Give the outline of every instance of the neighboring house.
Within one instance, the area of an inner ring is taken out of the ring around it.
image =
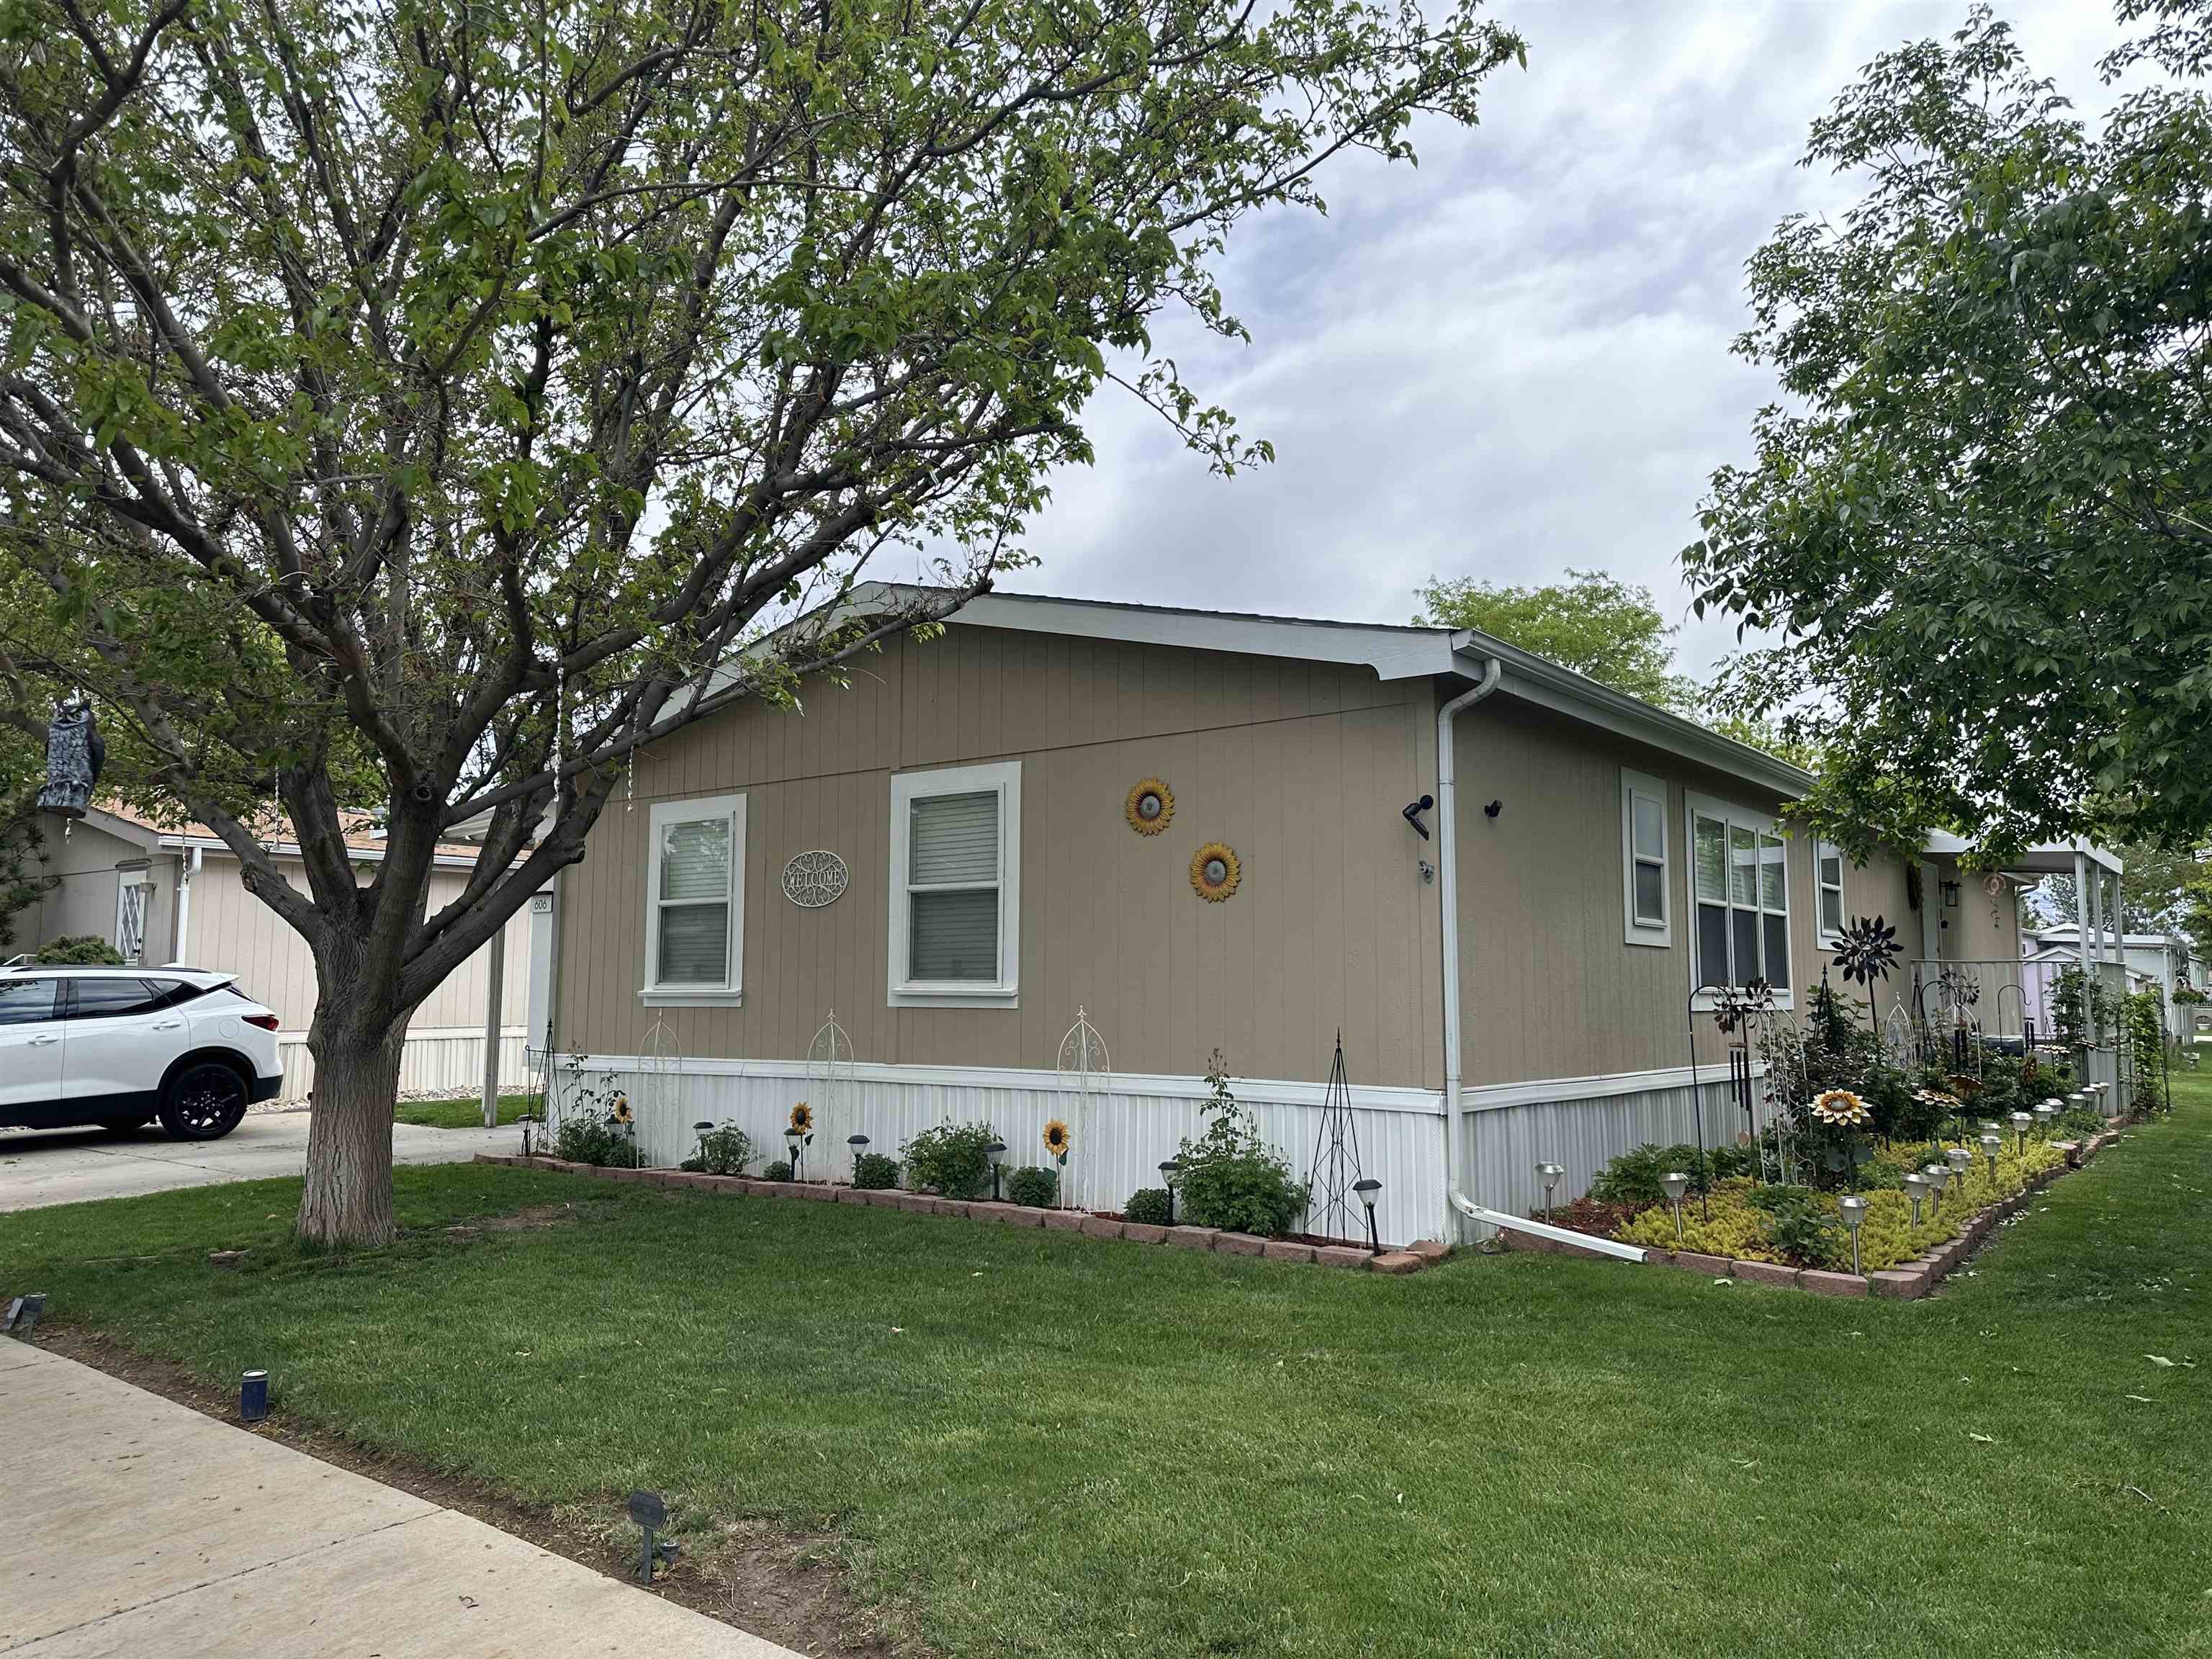
[[[286,1102],[305,1103],[313,1082],[306,1042],[318,999],[314,968],[306,942],[244,887],[238,859],[214,832],[197,824],[164,830],[111,806],[92,808],[82,822],[40,815],[50,889],[15,920],[14,951],[32,951],[59,937],[89,935],[108,941],[131,963],[191,966],[235,975],[241,988],[278,1013]],[[480,1089],[483,1069],[492,950],[488,945],[446,981],[416,1012],[410,1024],[400,1087],[410,1094],[469,1095]],[[544,963],[550,960],[550,916],[526,909],[507,925],[501,996],[501,1073],[503,1085],[521,1088],[529,1076],[525,1049],[533,986],[538,994],[538,1037],[543,1038]],[[475,860],[474,848],[459,845],[441,849],[428,899],[434,908],[458,895]],[[374,826],[365,820],[347,833],[347,845],[359,869],[371,870],[384,854]],[[297,887],[307,886],[297,847],[279,836],[270,855]],[[542,934],[533,976],[532,927]]]
[[[1698,1135],[1688,1031],[1697,1027],[1703,1135],[1718,1143],[1746,1127],[1729,1097],[1725,1060],[1694,988],[1766,978],[1788,1007],[1826,971],[1829,943],[1850,916],[1882,915],[1917,951],[1906,864],[1887,855],[1858,868],[1779,816],[1812,781],[1797,769],[1483,635],[992,594],[969,604],[935,641],[895,641],[841,688],[811,685],[799,712],[740,701],[640,753],[631,802],[611,807],[558,886],[554,1045],[581,1073],[612,1072],[631,1097],[647,1157],[668,1164],[689,1152],[696,1119],[737,1121],[775,1156],[790,1105],[808,1098],[818,1121],[808,1170],[843,1175],[852,1133],[885,1151],[943,1120],[988,1119],[1018,1164],[1042,1163],[1045,1121],[1066,1118],[1077,1137],[1066,1177],[1075,1202],[1116,1208],[1203,1125],[1208,1060],[1218,1049],[1266,1135],[1303,1177],[1310,1165],[1335,1041],[1341,1033],[1363,1168],[1382,1180],[1381,1232],[1396,1242],[1448,1231],[1447,1186],[1500,1212],[1540,1203],[1534,1164],[1565,1165],[1564,1200],[1625,1147]],[[1111,1091],[1084,1117],[1060,1060],[1079,1008],[1109,1045]],[[849,1079],[821,1061],[831,1010],[854,1058]],[[1910,988],[1910,960],[1880,992],[1885,1011]]]
[[[2165,1005],[2169,1032],[2177,1039],[2191,1039],[2200,1030],[2212,1036],[2212,1018],[2203,1005],[2174,1004],[2173,991],[2183,984],[2203,990],[2208,980],[2203,963],[2195,959],[2190,941],[2182,935],[2160,933],[2129,933],[2121,942],[2130,991],[2158,990]],[[2033,927],[2025,935],[2023,952],[2026,961],[2070,966],[2080,963],[2080,930],[2075,923]],[[2109,933],[2106,936],[2107,951],[2111,943]]]

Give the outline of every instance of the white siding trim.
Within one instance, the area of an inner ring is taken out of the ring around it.
[[[896,1007],[1018,1007],[1021,834],[1021,762],[1007,761],[897,774],[891,778],[890,823],[887,1006]],[[908,979],[908,834],[913,801],[936,795],[979,793],[997,792],[1000,837],[998,974],[994,982],[916,981]]]
[[[684,798],[655,802],[649,809],[648,851],[645,876],[645,982],[639,994],[644,1006],[742,1006],[743,915],[746,865],[746,796],[741,793],[728,795]],[[697,822],[726,817],[732,826],[730,889],[727,910],[726,981],[720,985],[661,985],[657,981],[660,911],[661,831],[665,824]]]
[[[1664,781],[1625,767],[1620,770],[1621,841],[1625,944],[1658,948],[1671,947],[1674,890],[1672,883],[1673,855],[1668,787]],[[1635,883],[1637,860],[1634,842],[1634,804],[1638,798],[1656,801],[1662,842],[1660,853],[1662,915],[1657,923],[1639,921],[1637,914]]]

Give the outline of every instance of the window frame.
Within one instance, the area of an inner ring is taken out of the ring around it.
[[[1706,982],[1700,972],[1698,921],[1701,904],[1697,872],[1697,824],[1699,818],[1720,821],[1732,848],[1735,830],[1747,830],[1753,835],[1755,906],[1745,907],[1734,901],[1732,884],[1723,907],[1729,916],[1728,936],[1732,980],[1734,975],[1735,914],[1742,909],[1759,917],[1760,972],[1765,974],[1765,916],[1781,916],[1785,945],[1795,955],[1795,909],[1789,853],[1791,837],[1778,814],[1686,790],[1684,805],[1687,902],[1690,911],[1687,943],[1688,979],[1696,1010],[1709,1011],[1714,1005],[1714,993],[1699,988]],[[1781,854],[1776,864],[1783,879],[1782,906],[1778,911],[1765,907],[1761,878],[1765,866],[1761,843],[1769,839],[1780,842]],[[1794,987],[1770,982],[1776,1008],[1794,1008]]]
[[[1021,762],[1015,760],[895,774],[890,779],[887,975],[887,1006],[894,1007],[1018,1007],[1021,813]],[[910,834],[914,801],[938,796],[988,793],[999,794],[998,974],[994,981],[916,981],[907,975],[910,955]]]
[[[648,1007],[742,1007],[743,952],[747,796],[738,793],[726,795],[688,797],[652,803],[648,817],[649,846],[645,874],[645,951],[640,1001]],[[731,825],[731,860],[728,900],[728,933],[726,981],[722,984],[662,983],[659,980],[661,910],[668,904],[712,902],[708,901],[665,901],[660,897],[663,830],[668,825],[710,821],[726,817]]]
[[[11,988],[28,984],[46,986],[50,993],[46,1012],[35,1018],[0,1022],[0,1029],[14,1029],[25,1026],[59,1024],[64,1018],[68,998],[65,976],[50,974],[9,975],[3,983]]]
[[[1620,769],[1622,868],[1624,905],[1624,937],[1626,945],[1662,948],[1671,947],[1673,909],[1669,787],[1663,780],[1624,767]],[[1656,863],[1661,873],[1661,916],[1656,923],[1641,920],[1637,912],[1636,874],[1638,865],[1653,862],[1636,851],[1634,816],[1636,801],[1639,798],[1657,802],[1662,846]]]
[[[1812,884],[1814,909],[1813,925],[1817,941],[1822,947],[1832,947],[1840,943],[1842,927],[1848,925],[1851,916],[1846,895],[1845,872],[1852,866],[1842,849],[1824,838],[1815,837],[1813,842]],[[1832,931],[1826,924],[1824,896],[1832,890],[1837,895],[1839,927]],[[1838,880],[1832,887],[1822,877],[1823,860],[1832,854],[1838,864]]]

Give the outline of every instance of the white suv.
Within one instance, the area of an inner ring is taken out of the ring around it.
[[[168,1133],[179,1139],[214,1139],[234,1128],[251,1103],[275,1097],[282,1087],[275,1012],[233,989],[231,976],[184,968],[88,968],[21,963],[0,968],[0,1125],[39,1128],[92,1124],[125,1133],[157,1116]]]

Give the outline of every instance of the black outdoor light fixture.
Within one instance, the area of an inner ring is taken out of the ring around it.
[[[695,1122],[694,1129],[699,1143],[698,1152],[703,1166],[705,1157],[703,1142],[707,1135],[712,1132],[714,1126],[711,1121],[702,1120]]]
[[[1416,800],[1409,803],[1401,809],[1401,814],[1407,822],[1423,840],[1431,839],[1431,832],[1419,815],[1433,808],[1434,803],[1433,796],[1425,793]]]
[[[521,1131],[521,1155],[526,1158],[533,1156],[533,1127],[538,1120],[532,1113],[526,1112],[518,1119]]]
[[[1174,1217],[1176,1191],[1181,1171],[1179,1160],[1170,1159],[1162,1163],[1158,1168],[1167,1195],[1168,1204],[1168,1225],[1176,1224]]]
[[[1960,884],[1958,881],[1944,880],[1941,884],[1943,908],[1958,908],[1960,902]]]
[[[859,1184],[859,1164],[870,1143],[870,1138],[864,1133],[856,1133],[847,1139],[851,1151],[854,1186]]]
[[[1373,1177],[1365,1177],[1353,1183],[1353,1190],[1364,1206],[1371,1254],[1380,1255],[1380,1249],[1376,1222],[1376,1206],[1382,1183]]]
[[[641,1583],[650,1584],[655,1558],[673,1561],[678,1549],[673,1543],[656,1544],[654,1534],[666,1526],[667,1516],[666,1505],[660,1494],[645,1491],[632,1491],[627,1499],[627,1511],[631,1521],[641,1528],[642,1535],[638,1576]]]
[[[800,1167],[803,1156],[803,1131],[794,1125],[787,1127],[784,1133],[789,1156],[793,1181],[800,1179]]]
[[[1497,818],[1501,814],[1503,805],[1502,799],[1494,799],[1485,805],[1483,810],[1486,817],[1492,819]]]
[[[257,1369],[245,1371],[242,1376],[240,1400],[240,1421],[250,1423],[264,1420],[268,1413],[268,1378],[266,1370]]]
[[[1007,1148],[1002,1140],[995,1139],[985,1148],[991,1167],[993,1202],[1000,1201],[1001,1163]]]

